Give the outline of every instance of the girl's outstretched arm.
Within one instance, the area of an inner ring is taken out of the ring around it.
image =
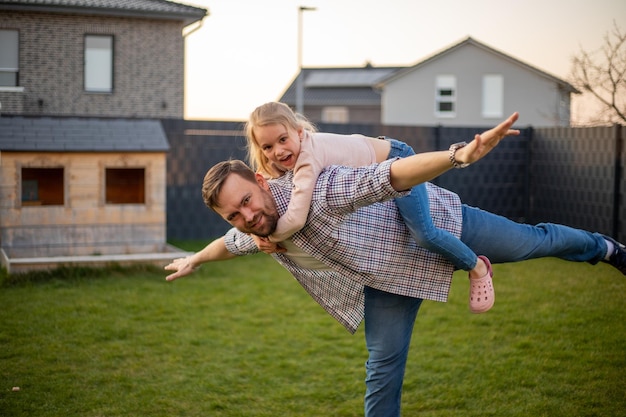
[[[418,184],[429,181],[453,168],[449,151],[437,151],[418,154],[395,161],[391,166],[390,175],[390,181],[393,188],[398,191],[407,190]],[[475,135],[474,140],[456,151],[455,158],[458,164],[473,163],[481,159],[497,146],[502,139],[507,136],[515,136],[520,134],[519,130],[511,129],[512,125],[518,120],[519,114],[516,112],[497,126],[479,135]]]

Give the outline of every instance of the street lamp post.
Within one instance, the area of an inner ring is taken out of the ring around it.
[[[310,7],[300,6],[298,10],[298,49],[297,53],[298,63],[298,74],[296,80],[296,112],[302,114],[303,112],[303,86],[302,63],[302,15],[304,11],[315,11],[317,8]]]

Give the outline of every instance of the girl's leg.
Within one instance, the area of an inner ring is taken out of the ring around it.
[[[394,200],[410,232],[418,245],[443,256],[454,264],[456,268],[468,271],[474,269],[478,260],[476,254],[459,239],[450,233],[442,229],[436,228],[432,221],[429,205],[428,195],[424,183],[412,188],[410,194]],[[406,157],[414,154],[413,149],[405,143],[389,138],[391,145],[389,157]]]
[[[494,263],[516,262],[523,260],[545,257],[556,257],[570,261],[587,262],[594,264],[602,260],[607,253],[607,245],[602,235],[581,230],[562,225],[547,223],[532,225],[522,224],[480,209],[463,205],[463,228],[461,240],[476,252],[486,255]]]
[[[374,289],[369,287],[365,287],[365,338],[369,355],[366,365],[365,417],[400,417],[402,387],[409,348],[415,320],[422,300],[389,293]]]
[[[412,188],[410,194],[404,197],[395,199],[395,202],[411,234],[418,245],[433,252],[441,255],[454,264],[457,269],[461,269],[467,271],[473,270],[477,263],[477,254],[466,245],[458,238],[447,231],[434,226],[430,212],[428,196],[425,184],[421,184]]]

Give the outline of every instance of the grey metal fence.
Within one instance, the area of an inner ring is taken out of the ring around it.
[[[623,168],[626,160],[623,144],[625,127],[617,125],[612,127],[582,128],[552,128],[536,129],[532,138],[531,155],[529,169],[531,185],[530,204],[531,221],[536,222],[544,221],[561,223],[582,229],[596,231],[616,237],[620,241],[626,240],[626,232],[624,198],[626,187],[625,173]]]
[[[245,160],[245,138],[242,133],[240,123],[173,120],[169,119],[161,121],[169,141],[170,149],[167,160],[167,240],[203,240],[218,237],[228,230],[228,224],[204,205],[201,194],[202,181],[207,170],[216,163],[231,158]]]
[[[626,191],[626,181],[623,167],[626,160],[623,142],[624,128],[620,126],[600,128],[524,128],[520,136],[507,139],[481,162],[463,170],[452,170],[432,182],[458,193],[464,202],[518,221],[533,223],[544,222],[555,222],[611,235],[621,240],[626,240],[624,196]],[[230,227],[221,218],[203,205],[200,191],[202,180],[207,170],[215,163],[230,158],[245,159],[245,141],[242,130],[242,123],[228,122],[168,120],[161,121],[170,143],[167,165],[167,232],[169,240],[208,239],[222,235]],[[450,144],[463,140],[471,140],[474,135],[488,128],[415,127],[354,124],[318,124],[318,130],[344,134],[359,133],[371,136],[383,135],[405,141],[418,152],[447,149]]]

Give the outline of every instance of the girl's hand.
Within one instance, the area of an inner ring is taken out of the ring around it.
[[[270,254],[273,253],[279,253],[286,252],[286,249],[275,243],[270,242],[267,238],[260,237],[254,234],[250,234],[260,251]]]
[[[496,147],[503,138],[507,136],[516,136],[520,134],[520,131],[516,129],[510,129],[519,118],[519,114],[515,112],[508,118],[497,126],[480,134],[475,135],[474,140],[464,147],[459,149],[456,154],[456,160],[460,163],[472,163],[477,161],[483,157]]]

